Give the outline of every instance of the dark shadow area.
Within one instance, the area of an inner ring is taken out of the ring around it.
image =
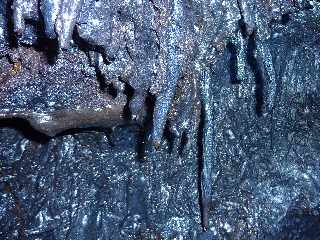
[[[247,60],[250,67],[254,75],[256,88],[255,91],[256,105],[255,109],[258,116],[261,116],[263,112],[264,98],[264,78],[263,73],[261,67],[261,65],[257,59],[255,55],[256,51],[256,47],[255,32],[253,32],[253,34],[249,36],[248,42],[247,53]]]
[[[146,115],[142,125],[139,128],[137,136],[137,142],[136,146],[137,156],[138,160],[143,160],[145,157],[145,150],[148,138],[148,134],[149,135],[152,128],[153,118],[154,109],[156,100],[154,96],[148,92],[148,95],[147,95],[145,104],[146,108]]]
[[[168,145],[168,151],[171,155],[173,152],[174,146],[174,142],[175,136],[170,130],[170,124],[168,120],[167,120],[164,128],[163,135],[164,139],[167,141]]]
[[[49,65],[53,65],[56,61],[59,53],[58,43],[57,39],[53,39],[47,38],[44,32],[45,32],[44,25],[41,20],[37,20],[27,19],[25,21],[26,27],[32,27],[35,32],[34,33],[36,37],[35,42],[31,39],[28,40],[28,38],[24,39],[24,37],[20,36],[18,36],[11,31],[13,34],[11,39],[10,42],[15,42],[17,47],[20,45],[30,47],[30,46],[32,42],[32,47],[38,52],[39,52],[43,53],[46,57],[47,62]],[[32,37],[32,33],[32,32],[28,34],[31,34],[30,37]],[[13,29],[13,25],[12,23],[12,27]]]
[[[81,38],[78,32],[75,27],[75,29],[73,32],[72,38],[76,46],[82,51],[88,54],[89,51],[93,51],[98,54],[101,54],[103,58],[103,60],[106,65],[110,64],[113,60],[114,59],[108,59],[102,46],[93,45]],[[96,65],[97,63],[92,62],[92,65]]]
[[[12,7],[13,0],[8,0],[6,4],[5,10],[6,12],[5,17],[7,28],[7,32],[9,47],[11,48],[15,48],[18,46],[17,41],[17,39],[13,30],[14,28],[13,21],[11,15],[12,17],[12,10],[11,5]],[[0,4],[4,4],[5,3],[0,3]]]
[[[244,20],[242,16],[241,18],[238,22],[239,29],[243,38],[247,38],[248,37],[248,33],[246,23],[245,24]]]
[[[73,38],[74,42],[80,50],[86,53],[90,60],[90,64],[95,67],[97,78],[101,92],[105,93],[105,92],[109,93],[114,99],[117,95],[117,91],[114,87],[113,84],[107,84],[104,77],[99,68],[99,54],[103,59],[103,63],[107,65],[111,63],[112,60],[109,60],[105,54],[103,47],[94,45],[88,42],[81,38],[77,30],[75,29],[73,33]],[[93,56],[89,57],[89,52],[93,52]]]
[[[132,100],[134,93],[135,90],[127,83],[126,82],[122,82],[125,84],[124,94],[126,95],[127,101],[125,106],[124,107],[123,114],[123,118],[128,121],[130,121],[132,118],[132,114],[130,108],[130,101]],[[110,88],[109,91],[111,90]]]
[[[229,52],[229,66],[230,80],[231,84],[239,84],[241,83],[237,76],[238,69],[237,66],[238,63],[237,58],[237,49],[235,45],[233,43],[229,42],[226,47],[227,47],[227,51]]]
[[[102,74],[100,70],[96,65],[95,67],[96,75],[99,86],[100,91],[103,93],[105,93],[107,88],[108,87]],[[113,97],[115,96],[110,95]],[[113,94],[113,91],[112,92]]]
[[[99,68],[99,55],[101,55],[103,59],[104,64],[108,65],[109,63],[110,65],[110,60],[107,59],[104,49],[100,46],[96,46],[91,44],[84,40],[80,37],[78,31],[75,29],[73,33],[73,38],[74,42],[80,50],[86,53],[90,60],[90,64],[95,67],[96,74],[97,80],[99,84],[99,89],[100,89],[102,93],[109,93],[114,99],[117,95],[117,91],[113,85],[114,84],[107,84],[103,75]],[[89,52],[93,52],[91,58]]]
[[[80,50],[86,53],[90,60],[90,64],[95,67],[96,74],[97,80],[99,84],[99,89],[100,89],[102,93],[108,93],[112,98],[116,98],[118,95],[118,91],[114,85],[113,83],[108,83],[99,68],[99,55],[102,56],[103,62],[103,64],[108,65],[115,59],[109,59],[106,55],[104,50],[102,46],[99,46],[91,44],[80,37],[78,31],[75,29],[73,33],[73,38],[74,42]],[[132,90],[131,92],[130,86],[124,82],[125,84],[125,89],[124,94],[130,97]],[[92,52],[93,56],[89,57],[90,53],[88,52]],[[120,78],[119,81],[121,81],[122,82]]]
[[[1,119],[0,122],[0,128],[11,128],[16,130],[21,133],[24,137],[32,141],[34,141],[43,144],[47,143],[50,139],[50,137],[36,130],[30,125],[28,121],[20,118],[14,118],[10,119]]]
[[[40,132],[33,128],[27,120],[19,118],[13,118],[9,119],[1,119],[0,122],[0,128],[10,128],[14,129],[20,133],[26,138],[32,141],[34,141],[38,143],[43,144],[47,143],[52,137]],[[57,134],[57,135],[53,137],[58,137],[70,135],[74,135],[79,133],[94,132],[101,132],[105,133],[108,139],[110,146],[114,146],[114,145],[112,141],[112,132],[111,128],[97,127],[85,127],[83,128],[75,128],[69,129]]]
[[[98,66],[98,63],[96,62],[92,63],[90,63],[94,66],[96,74],[96,78],[98,82],[99,86],[99,91],[100,89],[101,93],[105,93],[109,94],[114,100],[117,97],[118,93],[117,89],[114,87],[113,83],[107,83],[104,76],[103,75]],[[96,61],[98,57],[98,53],[96,52],[94,54],[94,58],[96,58],[92,61]]]
[[[288,24],[291,19],[290,18],[290,14],[288,13],[284,14],[281,16],[281,24],[284,25]]]
[[[104,86],[104,92],[107,93],[114,99],[118,96],[118,90],[115,88],[113,83],[111,83],[107,84],[103,81],[101,81],[101,86]],[[125,86],[125,91],[126,93],[126,89],[127,89]],[[103,82],[105,83],[103,84],[102,82]]]
[[[181,138],[181,142],[178,148],[178,155],[180,156],[182,155],[187,143],[189,142],[187,141],[193,141],[190,139],[188,139],[187,133],[184,131],[182,134]]]
[[[48,64],[50,65],[54,65],[57,59],[59,51],[58,48],[58,43],[56,39],[43,38],[39,38],[41,39],[38,39],[38,43],[35,47],[36,50],[44,53],[47,59]]]
[[[46,55],[48,63],[50,65],[54,64],[58,55],[58,44],[56,39],[48,39],[44,34],[44,26],[41,21],[36,21],[28,19],[26,21],[26,26],[30,25],[34,27],[36,36],[37,36],[37,40],[35,44],[33,44],[34,49],[38,51],[42,52]],[[19,45],[19,39],[22,36],[18,36],[14,31],[14,25],[12,17],[12,12],[13,12],[12,8],[13,0],[9,0],[5,2],[0,4],[6,4],[5,9],[6,13],[5,18],[7,29],[6,27],[7,32],[6,34],[8,43],[10,48],[17,48]]]

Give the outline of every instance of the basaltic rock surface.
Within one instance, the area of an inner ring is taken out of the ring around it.
[[[158,240],[279,239],[316,240],[320,238],[320,1],[302,0],[78,0],[0,0],[0,239],[41,239]]]

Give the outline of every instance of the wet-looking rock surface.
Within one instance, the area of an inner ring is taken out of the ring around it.
[[[320,1],[302,0],[95,0],[0,0],[0,239],[55,239],[145,240],[176,239],[182,240],[245,239],[320,239]]]

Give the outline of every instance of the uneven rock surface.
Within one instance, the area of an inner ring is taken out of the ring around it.
[[[187,0],[0,0],[0,239],[156,239],[191,239],[202,240],[225,239],[320,239],[320,107],[319,76],[320,2],[308,0]]]

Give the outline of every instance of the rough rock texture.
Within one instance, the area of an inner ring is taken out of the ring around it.
[[[0,0],[0,239],[7,239],[239,239],[320,239],[320,156],[319,73],[320,5],[318,1],[302,0],[224,0],[220,1],[198,0],[127,0]]]

